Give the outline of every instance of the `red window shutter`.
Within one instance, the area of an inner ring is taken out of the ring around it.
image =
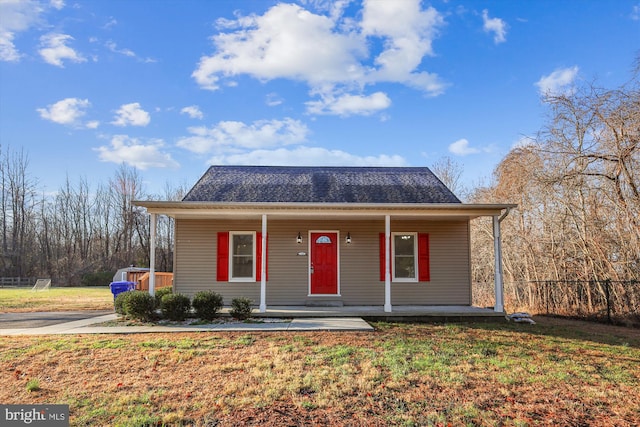
[[[229,232],[218,232],[217,237],[217,281],[224,282],[229,280]]]
[[[256,281],[261,281],[262,275],[261,266],[262,268],[262,233],[257,231],[256,236]],[[266,238],[267,242],[267,250],[265,266],[266,279],[268,282],[268,234]]]
[[[379,245],[380,249],[379,251],[380,257],[379,261],[380,275],[380,281],[385,281],[385,261],[386,257],[385,253],[386,249],[385,238],[385,233],[379,233]]]
[[[425,233],[418,233],[418,263],[419,281],[430,281],[430,271],[429,248],[429,234]]]

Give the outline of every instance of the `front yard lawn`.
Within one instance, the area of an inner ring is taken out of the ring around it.
[[[108,310],[113,309],[113,296],[108,286],[104,287],[56,287],[43,291],[34,292],[29,288],[0,288],[0,312],[9,312],[62,311],[89,310]]]
[[[544,318],[536,325],[494,324],[412,324],[374,323],[375,333],[318,332],[314,333],[195,333],[25,337],[3,337],[0,343],[0,368],[2,383],[0,403],[69,403],[72,425],[249,425],[272,426],[295,425],[443,425],[499,425],[510,426],[559,425],[605,425],[628,426],[640,424],[640,334],[635,330]],[[37,379],[40,389],[28,391],[28,382]]]

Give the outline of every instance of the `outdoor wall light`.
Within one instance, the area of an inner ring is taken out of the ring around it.
[[[297,236],[296,241],[299,244],[303,243],[302,242],[302,237],[300,233],[300,231]]]
[[[351,244],[352,240],[351,239],[350,232],[348,232],[346,238],[346,242],[347,244]]]

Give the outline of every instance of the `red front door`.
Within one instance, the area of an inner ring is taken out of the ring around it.
[[[337,253],[337,233],[311,233],[310,243],[311,241],[310,292],[313,295],[334,295],[338,294]]]

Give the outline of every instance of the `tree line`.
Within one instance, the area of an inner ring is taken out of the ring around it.
[[[14,150],[0,147],[0,244],[2,250],[0,260],[0,277],[47,277],[52,279],[52,283],[59,286],[75,286],[83,284],[108,284],[116,269],[132,265],[149,266],[149,219],[143,210],[133,205],[132,201],[153,198],[160,198],[166,200],[181,200],[185,188],[166,186],[164,195],[155,196],[144,193],[142,179],[137,169],[121,165],[110,180],[94,187],[84,177],[74,183],[68,178],[52,197],[39,192],[37,180],[30,172],[28,154],[23,150]],[[173,245],[173,224],[171,218],[160,216],[158,220],[156,264],[159,271],[172,271]]]

